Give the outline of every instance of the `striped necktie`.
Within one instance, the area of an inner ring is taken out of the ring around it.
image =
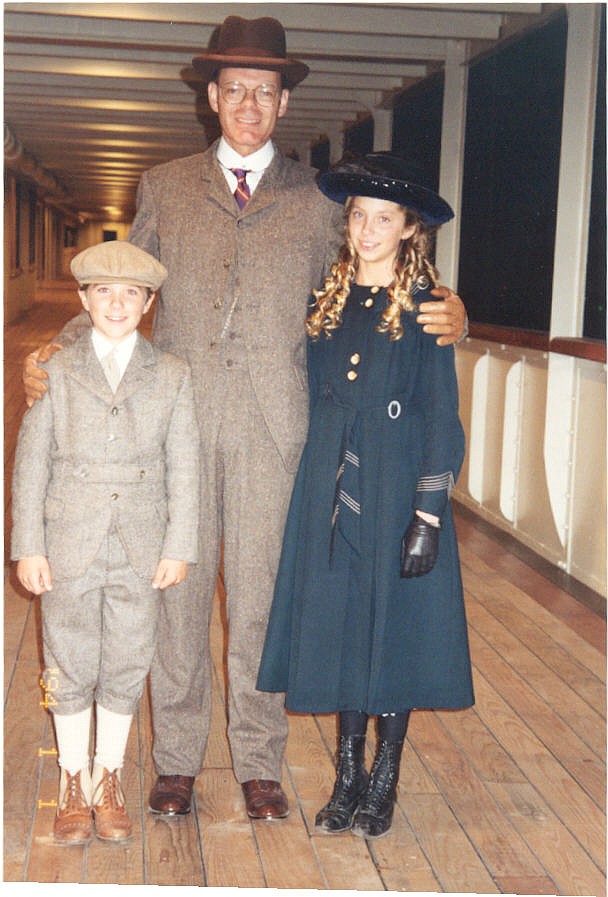
[[[246,181],[246,175],[250,172],[248,170],[237,168],[230,169],[237,179],[237,185],[234,196],[239,207],[242,211],[251,196],[250,188]]]

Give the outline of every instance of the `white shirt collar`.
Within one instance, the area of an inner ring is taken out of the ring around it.
[[[243,168],[253,172],[262,172],[268,167],[271,162],[275,152],[275,148],[272,140],[268,140],[260,149],[246,156],[242,156],[234,150],[222,136],[219,142],[216,154],[219,162],[227,169],[236,168]]]
[[[130,360],[138,337],[138,332],[135,330],[119,343],[113,343],[97,330],[93,327],[91,336],[93,345],[97,358],[100,360],[106,356],[110,351],[115,350],[116,359],[121,375],[123,375]]]

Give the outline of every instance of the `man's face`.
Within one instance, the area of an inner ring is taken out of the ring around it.
[[[246,156],[260,149],[271,137],[274,131],[277,119],[283,116],[287,110],[289,91],[281,88],[281,80],[279,72],[246,68],[224,68],[219,70],[218,83],[210,82],[208,86],[208,94],[210,106],[218,115],[223,136],[232,148],[242,156]],[[263,85],[267,86],[274,96],[270,105],[262,105],[255,99],[253,91]],[[241,85],[248,90],[241,102],[232,103],[222,95],[222,90],[227,91],[229,84],[232,93],[238,92],[234,85]]]

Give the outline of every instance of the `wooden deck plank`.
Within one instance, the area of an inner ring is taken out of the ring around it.
[[[576,837],[598,866],[603,869],[605,860],[605,815],[576,781],[530,729],[522,718],[514,713],[513,709],[483,677],[478,677],[476,684],[477,700],[477,711],[482,719],[491,729],[503,747],[518,765],[526,777],[561,821]]]
[[[471,645],[476,645],[474,654],[477,667],[508,703],[516,714],[525,721],[530,731],[538,738],[563,766],[566,772],[577,780],[597,806],[604,807],[605,795],[605,762],[587,746],[580,736],[535,691],[536,682],[533,686],[511,666],[511,659],[505,662],[498,652],[477,630],[476,625],[471,625],[470,630]],[[471,624],[479,618],[474,611],[469,618]],[[589,723],[594,724],[593,715]]]
[[[255,820],[253,824],[260,858],[264,869],[266,884],[268,888],[290,888],[294,879],[300,882],[299,887],[306,889],[325,889],[327,885],[318,862],[312,839],[309,837],[297,799],[288,776],[284,774],[282,784],[290,804],[290,813],[287,818],[270,822],[263,820]]]
[[[512,633],[517,633],[518,638],[531,649],[542,662],[566,683],[590,707],[605,719],[606,714],[605,699],[605,683],[604,679],[594,674],[563,647],[555,642],[548,633],[522,611],[511,593],[506,599],[499,588],[494,588],[485,579],[481,580],[466,569],[462,573],[468,594],[481,604]]]
[[[602,873],[576,840],[555,815],[532,786],[528,784],[497,783],[489,785],[494,797],[533,850],[545,869],[551,869],[551,874],[559,893],[571,895],[588,894],[600,895],[605,893],[605,880]]]
[[[467,833],[441,795],[427,795],[421,794],[409,796],[406,811],[407,817],[429,862],[436,873],[441,891],[463,893],[491,894],[500,892],[471,842]],[[378,852],[382,851],[382,840],[373,849]]]
[[[140,744],[140,756],[142,787],[142,815],[143,837],[142,846],[145,870],[145,882],[160,885],[192,886],[205,884],[205,880],[196,810],[185,816],[173,817],[162,817],[148,811],[148,796],[156,777],[152,756],[152,729],[148,688],[140,701],[138,712],[138,732]]]
[[[548,611],[560,625],[579,635],[585,641],[606,656],[607,633],[605,624],[606,608],[605,595],[594,603],[603,609],[603,622],[597,614],[546,576],[532,565],[536,556],[529,551],[530,563],[525,562],[503,546],[504,534],[496,528],[491,528],[494,537],[488,536],[484,522],[478,520],[474,525],[475,517],[471,512],[456,503],[456,525],[460,548],[465,552],[473,553],[508,585],[532,597],[537,605]],[[537,558],[539,569],[553,569],[550,564]],[[517,546],[517,542],[509,538],[508,542]]]
[[[444,711],[438,714],[441,724],[460,751],[468,757],[481,781],[488,782],[522,783],[526,780],[521,770],[496,739],[493,732],[482,722],[474,707],[463,711]]]
[[[507,581],[490,568],[483,558],[473,554],[464,547],[460,551],[466,577],[466,568],[471,569],[485,584],[492,585],[504,596],[511,601],[560,645],[564,647],[596,676],[602,680],[605,676],[605,652],[592,644],[575,630],[564,624],[556,615],[539,603],[538,596],[533,592],[524,591],[518,586]],[[605,624],[599,617],[583,607],[582,611],[596,629],[605,629]],[[577,603],[573,597],[564,594],[564,601]]]
[[[241,789],[231,769],[212,769],[203,770],[196,782],[197,805],[207,883],[208,887],[233,887],[264,888],[266,883],[253,829],[246,815]]]
[[[476,774],[472,761],[459,750],[440,723],[438,714],[420,712],[416,714],[410,728],[409,740],[415,750],[423,759],[439,786],[445,801],[461,824],[466,820],[465,827],[468,837],[494,879],[503,875],[528,876],[544,875],[544,870],[519,834],[500,812],[492,796]]]
[[[9,580],[7,579],[4,592],[4,679],[5,701],[6,701],[8,693],[24,636],[29,615],[33,612],[34,599],[24,599],[18,595]]]

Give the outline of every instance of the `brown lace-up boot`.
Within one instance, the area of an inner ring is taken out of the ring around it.
[[[132,823],[125,807],[125,799],[119,776],[120,770],[116,769],[111,772],[104,767],[101,771],[101,777],[93,792],[92,805],[96,834],[99,839],[114,842],[126,842],[132,837]],[[98,778],[99,770],[94,770],[94,781]]]
[[[92,825],[91,808],[83,791],[81,780],[81,771],[72,776],[67,770],[61,769],[60,794],[53,830],[54,839],[58,843],[64,845],[80,845],[88,843],[92,834]],[[88,770],[84,771],[88,777]]]

